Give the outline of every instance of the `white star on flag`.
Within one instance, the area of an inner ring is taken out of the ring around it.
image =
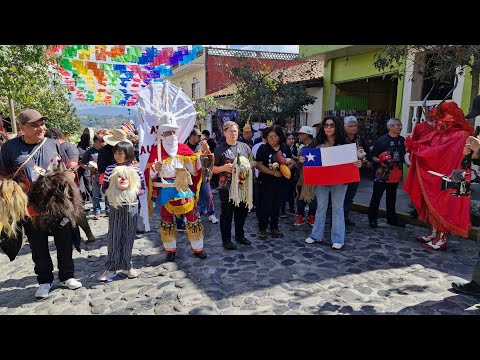
[[[310,152],[307,156],[307,161],[314,161],[314,159],[315,155],[314,155],[311,153]]]

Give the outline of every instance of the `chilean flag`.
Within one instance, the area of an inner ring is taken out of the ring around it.
[[[303,164],[304,182],[307,185],[333,185],[342,184],[360,181],[359,169],[353,164],[357,159],[357,151],[356,144],[350,144],[324,148],[302,148],[302,155],[306,158]]]

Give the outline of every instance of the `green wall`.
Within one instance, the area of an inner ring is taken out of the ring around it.
[[[353,46],[351,45],[300,45],[299,48],[299,54],[300,58],[317,55],[349,47]]]
[[[384,73],[392,73],[399,69],[393,69],[392,71],[384,72],[380,72],[373,66],[375,51],[351,56],[332,59],[333,64],[332,81],[335,83],[346,81],[350,81],[369,77],[378,76]]]
[[[399,70],[403,72],[405,64],[400,68],[395,68],[391,71],[387,72],[381,72],[376,69],[373,64],[375,51],[371,51],[371,52],[333,59],[325,62],[324,69],[324,75],[323,82],[324,86],[323,101],[323,110],[333,110],[331,103],[331,97],[336,95],[331,93],[330,85],[337,83],[356,80],[364,78],[379,76],[383,74],[391,74]],[[395,113],[397,118],[401,116],[401,112],[403,96],[404,76],[398,81],[397,89]],[[318,48],[314,51],[318,52]]]

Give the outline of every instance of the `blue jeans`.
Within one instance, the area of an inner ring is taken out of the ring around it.
[[[92,195],[93,209],[95,213],[95,215],[99,215],[101,210],[100,203],[100,196],[101,186],[97,181],[93,180],[92,180]]]
[[[318,241],[324,241],[324,236],[325,222],[329,199],[329,193],[331,193],[332,207],[332,224],[331,237],[332,243],[344,244],[345,233],[344,212],[344,200],[347,188],[347,184],[338,184],[340,185],[314,186],[317,202],[317,208],[315,216],[315,222],[310,237],[311,238]]]
[[[213,198],[213,197],[210,186],[210,182],[202,183],[200,189],[199,195],[199,199],[197,205],[199,214],[203,214],[206,210],[208,215],[216,214],[215,213],[214,205]]]

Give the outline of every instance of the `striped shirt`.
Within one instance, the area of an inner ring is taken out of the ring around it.
[[[111,165],[106,168],[104,178],[104,182],[102,186],[102,192],[105,194],[108,188],[109,184],[109,180],[112,173],[114,169],[118,166],[129,166],[134,168],[139,176],[141,185],[140,189],[138,193],[138,196],[145,194],[146,190],[146,185],[143,172],[139,169],[139,167],[133,165],[132,162],[127,162],[125,163],[119,164],[115,164]]]

